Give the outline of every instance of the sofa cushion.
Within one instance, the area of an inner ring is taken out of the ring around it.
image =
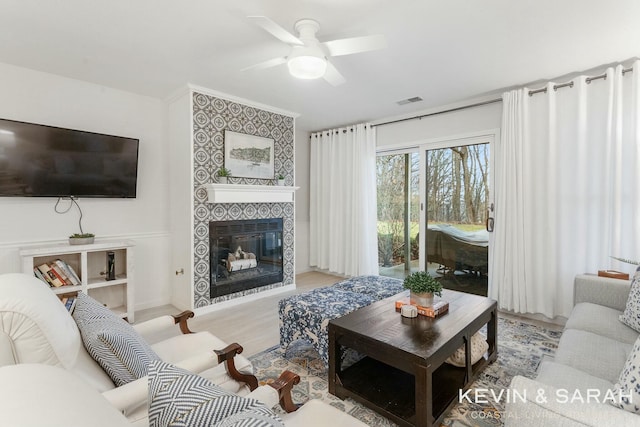
[[[608,381],[612,383],[616,382],[633,345],[621,342],[590,332],[572,329],[566,329],[562,335],[555,356],[555,361]]]
[[[624,312],[619,318],[620,321],[637,331],[640,332],[640,267],[638,267],[632,281],[628,298]]]
[[[367,425],[345,412],[332,405],[327,404],[317,399],[312,399],[306,403],[296,411],[288,414],[284,417],[287,427],[324,427],[328,426],[333,427],[367,427]]]
[[[572,367],[548,360],[544,360],[539,367],[538,373],[536,380],[540,382],[551,386],[557,389],[562,389],[570,391],[579,390],[584,396],[590,390],[598,389],[602,394],[614,389],[614,384],[606,380],[586,373]]]
[[[207,380],[199,376],[164,362],[152,361],[149,367],[149,427],[223,426],[227,427],[236,426],[266,427],[273,426],[283,427],[282,421],[276,414],[255,399],[241,397],[225,391]]]
[[[570,316],[565,325],[565,329],[573,329],[587,331],[619,341],[630,344],[634,343],[638,337],[638,332],[622,323],[619,319],[621,312],[617,310],[597,304],[589,303],[579,303],[573,309]]]
[[[149,363],[153,360],[160,360],[154,351],[128,323],[115,315],[112,311],[84,293],[78,293],[76,307],[73,313],[73,317],[79,329],[84,345],[89,353],[111,378],[117,386],[121,386],[146,375]]]
[[[626,361],[615,386],[614,392],[617,398],[613,402],[609,402],[614,406],[640,415],[640,337],[635,343]]]
[[[64,368],[34,363],[0,367],[0,410],[1,418],[0,425],[5,426],[36,427],[42,426],[89,427],[131,427],[129,421],[96,390],[83,380]]]

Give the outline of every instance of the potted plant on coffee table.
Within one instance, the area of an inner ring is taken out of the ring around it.
[[[434,295],[441,296],[442,294],[442,284],[435,278],[425,271],[419,271],[411,274],[404,279],[403,287],[410,290],[410,296],[411,304],[427,307],[433,305]]]
[[[228,182],[228,177],[232,176],[231,175],[231,171],[228,169],[224,167],[223,167],[218,170],[217,175],[217,179],[218,183],[225,184]]]

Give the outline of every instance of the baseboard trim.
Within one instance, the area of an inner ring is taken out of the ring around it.
[[[295,282],[294,284],[287,285],[261,292],[221,302],[204,307],[197,308],[193,311],[197,315],[203,315],[245,303],[280,294],[296,290]]]

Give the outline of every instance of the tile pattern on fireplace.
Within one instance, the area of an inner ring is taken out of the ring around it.
[[[274,139],[274,170],[276,175],[280,174],[284,175],[286,185],[294,185],[294,118],[208,95],[195,92],[192,99],[194,148],[194,246],[195,260],[194,271],[195,307],[202,307],[219,302],[294,283],[294,204],[290,203],[208,204],[206,192],[201,186],[215,181],[214,175],[224,164],[224,129]],[[275,218],[283,218],[283,248],[284,260],[283,282],[211,299],[209,295],[209,254],[208,227],[209,221]],[[273,180],[231,177],[230,183],[261,185],[273,185]]]

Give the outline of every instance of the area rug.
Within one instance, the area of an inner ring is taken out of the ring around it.
[[[346,412],[370,426],[395,426],[396,424],[373,411],[350,399],[342,400],[328,393],[327,370],[311,345],[303,341],[296,341],[284,352],[278,345],[250,357],[261,384],[265,384],[277,378],[283,370],[289,370],[301,376],[301,382],[293,388],[293,400],[297,403],[303,403],[310,399],[319,399]],[[521,321],[499,318],[498,327],[498,360],[486,368],[472,385],[471,390],[486,389],[498,396],[501,390],[507,389],[512,378],[517,375],[534,378],[539,365],[544,357],[553,357],[561,334],[561,327],[548,329]],[[467,426],[471,427],[498,426],[502,425],[503,403],[493,401],[489,403],[477,404],[472,397],[456,405],[446,416],[442,425],[457,427]]]

